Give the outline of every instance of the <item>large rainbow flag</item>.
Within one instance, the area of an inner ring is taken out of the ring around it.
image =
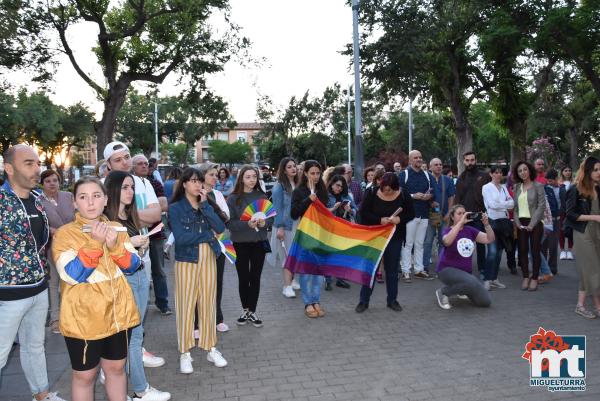
[[[335,216],[319,201],[315,200],[304,214],[298,226],[284,266],[293,273],[300,273],[331,276],[348,280],[359,284],[371,286],[380,260],[387,245],[395,230],[395,225],[366,226],[352,223]]]

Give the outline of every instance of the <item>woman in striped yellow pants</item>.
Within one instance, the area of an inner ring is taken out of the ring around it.
[[[217,341],[215,316],[216,292],[216,258],[220,253],[220,247],[214,234],[224,232],[225,226],[208,202],[202,173],[195,168],[187,168],[176,185],[169,211],[170,225],[175,238],[175,297],[178,346],[180,354],[180,373],[189,374],[193,372],[192,360],[189,350],[195,346],[194,331],[194,311],[198,309],[198,324],[200,333],[198,347],[208,351],[207,360],[218,367],[226,366],[227,362],[215,347]]]

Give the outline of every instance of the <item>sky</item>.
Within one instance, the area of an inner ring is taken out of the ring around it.
[[[279,106],[285,106],[291,96],[302,96],[308,89],[312,95],[320,95],[326,87],[336,82],[346,86],[354,81],[349,58],[338,53],[352,40],[352,12],[345,0],[230,0],[232,20],[243,28],[243,34],[253,42],[252,53],[255,57],[267,59],[262,66],[242,67],[235,60],[228,63],[222,73],[214,74],[208,78],[208,85],[229,103],[230,111],[237,122],[256,122],[256,101],[260,95],[267,95]],[[98,114],[102,112],[102,105],[95,97],[94,92],[81,80],[65,56],[58,68],[51,89],[53,102],[66,106],[82,101]],[[93,26],[82,24],[69,29],[68,37],[83,69],[100,82],[102,75],[90,50],[97,34]],[[175,86],[177,76],[169,76],[160,87],[161,95],[176,95],[180,89]],[[13,74],[13,84],[28,86],[28,81],[26,74]],[[144,86],[137,88],[144,92]]]

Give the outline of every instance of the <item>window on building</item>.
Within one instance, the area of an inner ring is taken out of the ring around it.
[[[208,149],[203,149],[202,152],[202,161],[205,162],[209,160],[209,156]]]
[[[225,141],[228,142],[229,140],[229,133],[227,132],[219,132],[217,135],[217,139],[221,141]]]
[[[246,142],[247,142],[247,132],[245,131],[238,131],[237,134],[237,141]]]

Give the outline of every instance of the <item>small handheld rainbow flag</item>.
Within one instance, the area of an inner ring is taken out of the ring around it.
[[[271,202],[267,199],[258,199],[248,205],[244,210],[240,218],[241,221],[247,221],[259,219],[266,219],[272,217],[274,217],[277,213]]]
[[[237,257],[236,251],[230,238],[224,233],[217,236],[217,238],[221,247],[221,250],[227,259],[233,264],[235,264]]]

